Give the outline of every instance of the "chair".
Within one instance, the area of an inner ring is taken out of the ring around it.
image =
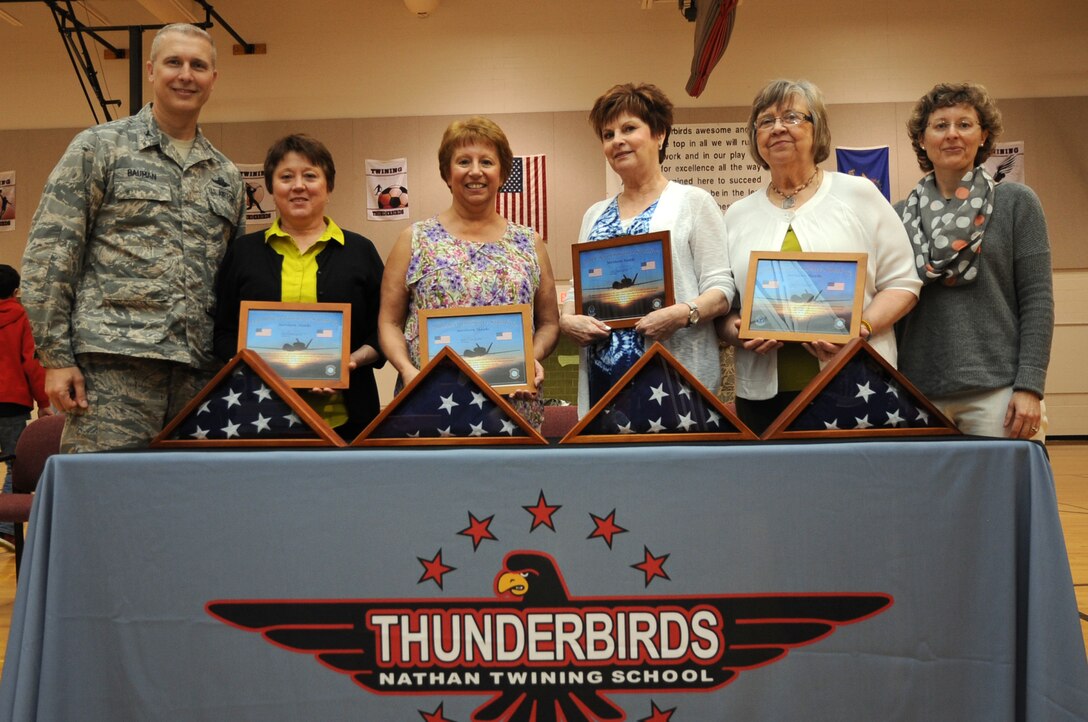
[[[39,418],[31,422],[22,433],[16,445],[14,457],[7,462],[11,465],[13,494],[0,494],[0,521],[13,522],[16,571],[18,577],[24,541],[22,524],[28,521],[35,491],[47,458],[59,452],[60,438],[65,419],[64,415],[56,414]]]
[[[578,411],[576,405],[562,406],[556,406],[546,405],[544,409],[544,417],[541,432],[546,439],[561,439],[578,423]]]

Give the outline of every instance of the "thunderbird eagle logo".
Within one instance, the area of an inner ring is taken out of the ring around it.
[[[820,641],[839,627],[877,615],[894,604],[889,594],[872,593],[630,597],[572,597],[555,560],[545,553],[524,550],[509,553],[496,576],[492,597],[476,599],[368,599],[333,601],[220,600],[207,603],[208,614],[240,629],[257,632],[276,646],[312,655],[328,668],[350,676],[361,688],[376,694],[479,694],[491,697],[471,714],[473,722],[534,719],[538,722],[623,722],[627,714],[608,698],[616,693],[709,691],[730,683],[741,673],[784,659],[791,649]]]

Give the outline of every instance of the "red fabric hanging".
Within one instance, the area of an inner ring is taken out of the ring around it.
[[[710,73],[720,60],[729,42],[735,22],[736,9],[739,0],[697,0],[697,14],[695,34],[695,46],[690,75],[686,88],[689,95],[697,98],[704,90]]]

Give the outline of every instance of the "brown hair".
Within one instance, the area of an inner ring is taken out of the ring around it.
[[[438,159],[442,180],[448,183],[450,178],[450,165],[455,149],[476,143],[485,143],[494,147],[499,157],[501,182],[505,182],[511,171],[513,164],[513,153],[506,135],[494,121],[482,116],[474,116],[466,119],[455,121],[448,126],[443,135],[438,152]]]
[[[990,156],[998,137],[1003,130],[1002,117],[997,105],[984,86],[974,83],[963,82],[954,84],[944,83],[937,84],[917,102],[906,125],[911,144],[916,154],[919,166],[923,172],[927,173],[933,170],[933,166],[923,146],[924,137],[931,113],[939,109],[965,104],[974,108],[977,113],[982,130],[987,132],[987,139],[979,146],[973,165],[978,166]]]
[[[598,138],[602,138],[603,127],[621,115],[626,113],[638,118],[648,125],[653,135],[663,137],[662,147],[659,151],[659,162],[663,162],[666,156],[666,150],[673,123],[673,105],[666,95],[655,85],[643,83],[639,84],[626,83],[614,86],[596,100],[589,114],[589,120]]]
[[[826,107],[821,92],[817,86],[805,79],[792,80],[786,79],[779,79],[770,82],[758,93],[753,101],[747,127],[750,156],[763,168],[769,169],[768,163],[760,156],[756,139],[757,135],[756,121],[766,110],[783,105],[793,98],[801,98],[806,104],[812,117],[814,162],[818,164],[830,157],[831,139]]]
[[[294,152],[304,157],[313,164],[321,169],[325,176],[328,192],[334,191],[336,169],[332,156],[328,149],[319,141],[309,136],[302,134],[292,134],[279,139],[271,146],[267,152],[263,168],[266,189],[272,193],[275,169],[288,153]]]

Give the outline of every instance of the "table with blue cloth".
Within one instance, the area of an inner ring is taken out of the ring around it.
[[[847,442],[393,449],[174,451],[53,456],[46,466],[32,514],[0,686],[0,720],[61,722],[351,720],[662,720],[702,722],[749,720],[978,720],[1083,720],[1088,718],[1088,669],[1051,472],[1043,447],[1029,442],[972,439]]]

